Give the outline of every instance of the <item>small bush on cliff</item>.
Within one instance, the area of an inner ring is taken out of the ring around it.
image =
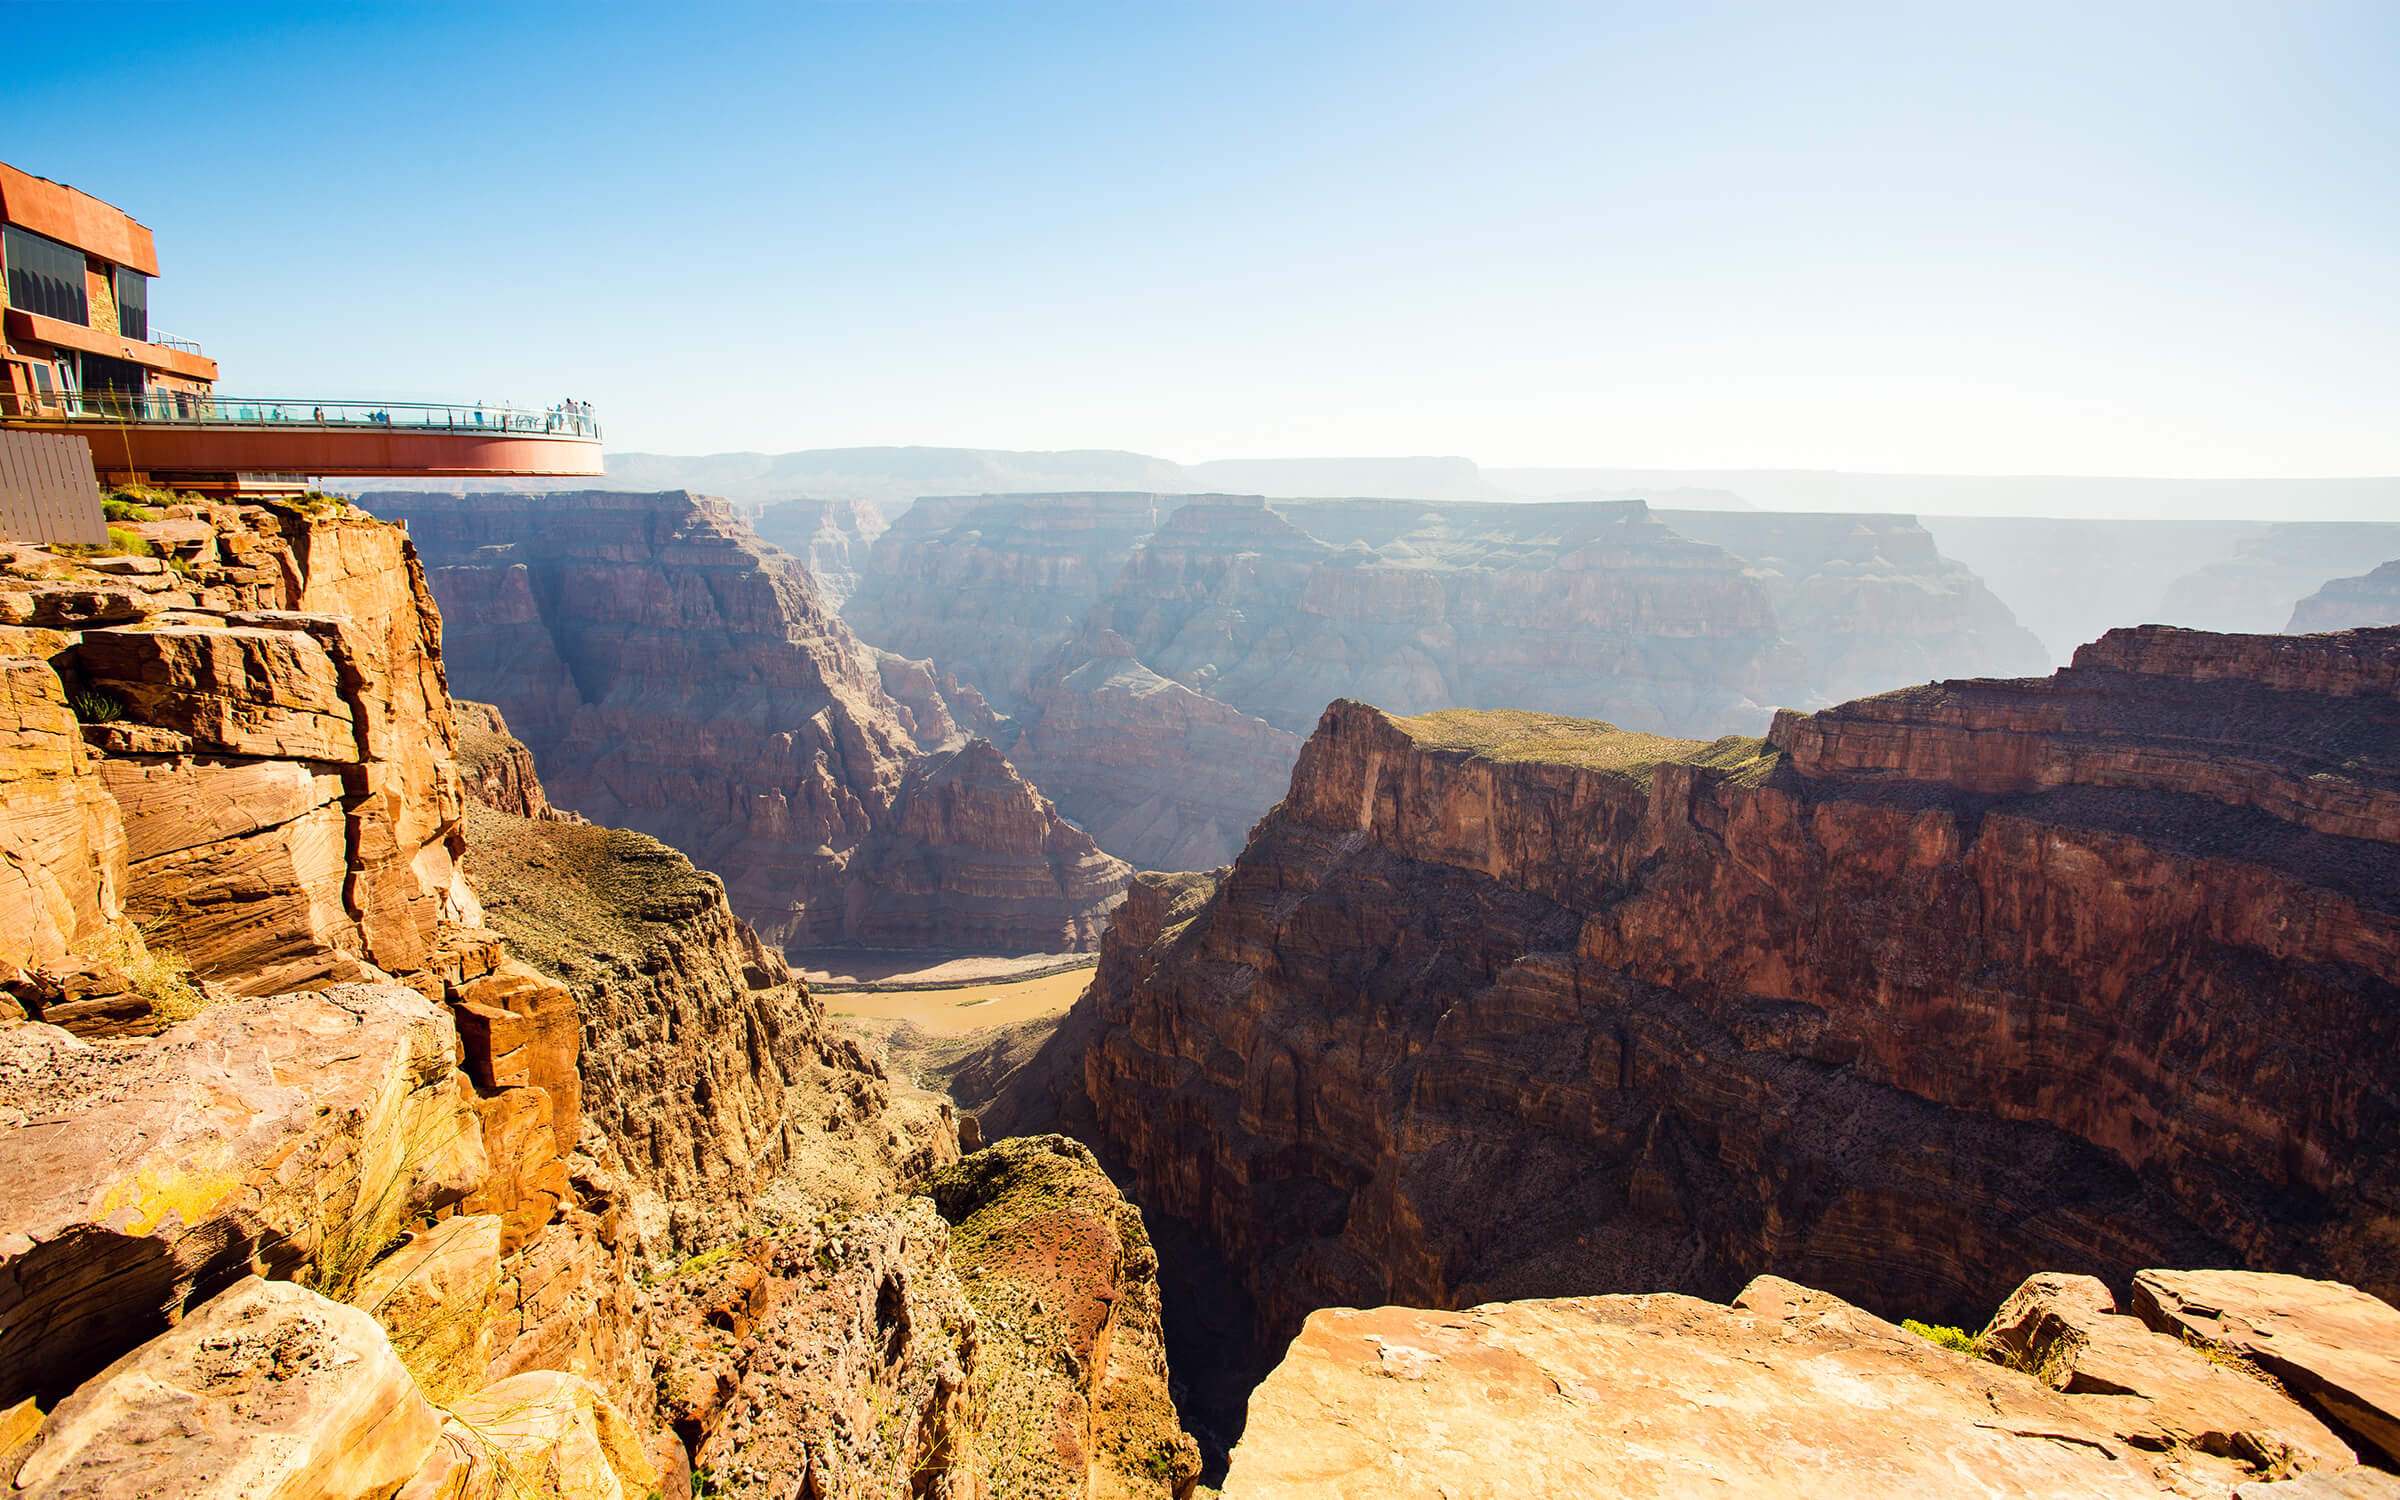
[[[95,689],[75,689],[69,696],[70,706],[80,722],[90,724],[114,722],[125,718],[126,708],[122,702],[109,694]]]
[[[105,520],[137,523],[153,521],[157,518],[155,512],[132,500],[111,498],[103,501],[102,507]]]
[[[206,1003],[206,997],[193,980],[190,962],[170,949],[150,944],[140,931],[123,926],[110,934],[100,956],[127,978],[130,991],[148,1003],[153,1015],[170,1025],[197,1016]]]
[[[1971,1356],[1981,1356],[1980,1339],[1957,1327],[1944,1325],[1932,1325],[1913,1319],[1903,1319],[1903,1328],[1943,1348]]]

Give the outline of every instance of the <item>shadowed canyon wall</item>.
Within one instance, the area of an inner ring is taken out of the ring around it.
[[[1767,740],[1678,741],[1532,714],[1448,712],[1404,719],[1347,701],[1326,711],[1279,806],[1223,875],[1141,876],[1111,929],[1093,988],[1061,1034],[1081,1036],[1081,1100],[1151,1211],[1192,1219],[1247,1276],[1277,1337],[1317,1305],[1460,1306],[1493,1298],[1673,1288],[1721,1298],[1768,1270],[1894,1313],[1974,1321],[2033,1270],[2078,1269],[2120,1282],[2142,1266],[2233,1263],[2343,1278],[2387,1296],[2400,1291],[2400,1097],[2386,1067],[2400,1024],[2400,632],[2233,638],[2153,627],[2112,633],[2051,679],[1938,683],[1776,721]]]
[[[836,944],[1048,951],[1089,946],[1122,888],[1126,868],[1072,828],[999,755],[958,749],[955,725],[929,671],[866,649],[824,604],[804,569],[754,536],[722,501],[671,494],[375,495],[367,502],[409,525],[444,613],[452,677],[462,694],[496,703],[533,753],[552,800],[597,822],[649,832],[724,876],[732,903],[768,941],[797,948]]]

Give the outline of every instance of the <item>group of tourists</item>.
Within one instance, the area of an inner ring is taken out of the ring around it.
[[[554,432],[564,428],[571,431],[578,430],[589,424],[591,417],[591,407],[587,404],[570,398],[547,410],[545,430]]]

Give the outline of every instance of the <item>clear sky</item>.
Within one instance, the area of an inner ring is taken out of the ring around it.
[[[1135,449],[1181,460],[1311,454],[1463,453],[1488,465],[1787,466],[1946,472],[2302,476],[2400,472],[2400,4],[2367,3],[1461,6],[1159,4],[1111,5],[9,5],[10,95],[0,159],[102,195],[153,226],[163,262],[153,326],[202,341],[235,393],[596,403],[613,449],[688,452],[898,443]]]

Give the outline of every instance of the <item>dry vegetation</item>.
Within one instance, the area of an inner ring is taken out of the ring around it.
[[[1393,719],[1394,723],[1425,749],[1460,752],[1493,762],[1559,764],[1624,776],[1646,783],[1657,764],[1682,763],[1725,769],[1744,776],[1763,773],[1778,756],[1762,739],[1732,734],[1707,743],[1622,729],[1603,721],[1518,710],[1466,710],[1461,709]]]

